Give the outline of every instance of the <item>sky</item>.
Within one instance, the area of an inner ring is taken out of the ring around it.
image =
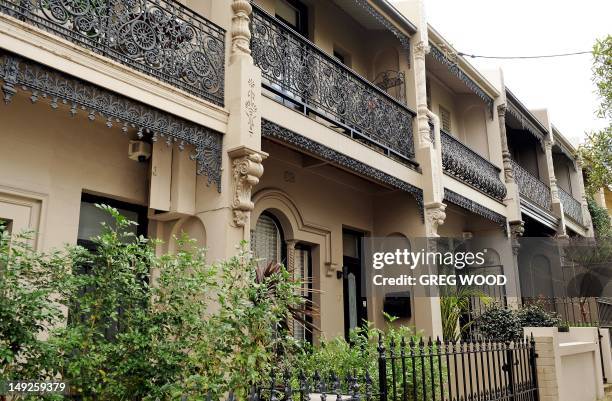
[[[612,0],[504,0],[424,0],[429,23],[459,51],[464,53],[491,56],[525,56],[551,54],[591,50],[595,39],[612,33]],[[506,86],[530,109],[548,108],[553,123],[565,137],[575,144],[582,142],[585,132],[601,128],[606,124],[593,114],[599,104],[591,78],[592,54],[574,56],[548,59],[524,60],[499,60],[469,59],[470,63],[483,71],[502,67]]]

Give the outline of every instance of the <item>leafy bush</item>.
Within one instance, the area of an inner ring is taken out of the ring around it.
[[[519,309],[517,313],[521,326],[522,327],[557,327],[561,322],[561,318],[555,313],[546,311],[544,308],[536,303],[525,305]]]
[[[485,338],[500,341],[512,341],[518,338],[522,335],[522,329],[521,322],[515,311],[495,303],[486,308],[485,312],[477,318],[476,323],[478,330]]]
[[[599,206],[590,195],[587,199],[587,203],[588,207],[592,220],[595,236],[599,238],[608,238],[612,237],[612,223],[607,209]]]
[[[556,313],[547,312],[541,305],[535,303],[521,306],[518,310],[508,308],[498,304],[494,304],[487,308],[485,312],[477,319],[476,324],[479,331],[485,338],[493,340],[504,341],[511,341],[523,337],[523,327],[558,327],[562,321]]]
[[[32,233],[22,233],[11,239],[9,233],[0,226],[0,381],[28,378],[34,380],[48,379],[53,373],[53,350],[48,343],[42,339],[41,335],[60,323],[63,318],[61,305],[54,297],[65,274],[65,260],[70,255],[60,252],[36,253],[31,246]]]
[[[11,378],[29,379],[59,375],[71,383],[71,389],[85,400],[164,400],[204,398],[219,399],[231,390],[238,398],[244,398],[251,384],[258,381],[275,366],[275,350],[279,343],[289,342],[288,335],[279,329],[289,312],[301,304],[296,285],[284,267],[265,277],[256,278],[256,264],[244,247],[236,257],[214,265],[206,264],[204,251],[185,238],[179,239],[177,254],[156,256],[154,242],[127,232],[134,223],[124,218],[116,209],[100,206],[114,217],[114,224],[104,225],[102,234],[94,239],[95,251],[70,246],[61,252],[42,254],[34,251],[17,238],[8,247],[4,236],[0,254],[0,289],[1,293],[0,354],[3,359],[0,380]],[[67,325],[61,312],[61,307],[69,311]],[[48,331],[48,341],[38,341],[39,335]]]
[[[370,322],[364,327],[355,328],[349,332],[349,342],[343,336],[327,341],[322,341],[319,347],[310,347],[303,352],[293,364],[297,371],[302,372],[308,377],[312,377],[317,373],[322,377],[354,375],[363,379],[368,372],[372,380],[372,388],[377,389],[379,385],[378,369],[379,345],[379,335],[383,336],[387,359],[393,347],[394,356],[400,355],[400,345],[404,339],[406,355],[410,355],[409,348],[411,344],[416,350],[423,339],[409,327],[389,325],[385,331],[374,328]],[[416,387],[418,401],[423,398],[422,385],[425,380],[427,391],[431,391],[432,387],[439,391],[439,382],[432,383],[433,379],[428,356],[422,360],[419,356],[413,360],[409,356],[405,365],[408,394],[406,394],[406,400],[413,401],[413,388]],[[391,363],[387,361],[387,387],[391,389],[393,380]],[[403,383],[396,376],[398,400],[403,398]],[[430,348],[433,360],[433,366],[438,366],[435,343]],[[402,375],[397,362],[395,375]],[[416,383],[413,383],[413,371],[414,370]]]

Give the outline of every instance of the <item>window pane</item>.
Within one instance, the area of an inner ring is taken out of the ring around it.
[[[96,236],[101,234],[102,230],[101,223],[114,224],[113,218],[106,212],[96,207],[94,203],[86,202],[81,202],[80,214],[79,221],[78,240],[83,240],[87,241]],[[118,209],[120,214],[133,221],[138,221],[138,213],[134,211],[130,211],[122,209]],[[137,233],[137,226],[134,225],[125,230],[135,234]]]
[[[308,258],[309,254],[308,250],[302,249],[296,249],[295,253],[294,276],[295,280],[302,282],[301,296],[306,297],[308,296],[308,281],[311,277],[308,277]],[[306,341],[306,330],[303,324],[295,320],[293,322],[293,334],[295,339],[302,341]]]
[[[263,264],[267,264],[271,262],[281,262],[281,254],[280,249],[281,243],[280,236],[280,232],[273,219],[266,215],[261,215],[257,222],[256,226],[254,239],[255,255],[256,259],[263,259],[258,263]]]
[[[440,105],[439,107],[440,113],[440,117],[441,121],[442,129],[449,133],[450,133],[452,129],[451,122],[451,115],[450,111],[449,111]]]
[[[349,330],[357,327],[357,294],[356,279],[355,274],[349,273],[347,278],[348,280],[348,297],[349,319]]]
[[[294,28],[298,29],[299,17],[299,13],[297,9],[292,6],[287,2],[283,0],[277,0],[276,3],[275,10],[276,16],[281,18]]]
[[[4,232],[8,232],[10,235],[12,231],[11,228],[12,224],[11,220],[5,219],[0,218],[0,234],[1,236]]]
[[[343,233],[343,255],[355,258],[360,258],[359,251],[359,243],[358,245],[359,237],[349,233]]]

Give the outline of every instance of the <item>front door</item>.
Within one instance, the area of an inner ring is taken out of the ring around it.
[[[362,270],[361,247],[361,240],[362,234],[354,232],[344,232],[344,239],[343,274],[344,322],[346,339],[348,339],[350,330],[362,325],[367,321],[367,301],[365,295],[362,291]]]

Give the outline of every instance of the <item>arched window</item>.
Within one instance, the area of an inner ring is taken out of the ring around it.
[[[257,222],[252,238],[252,247],[255,257],[261,260],[259,263],[267,264],[271,262],[276,262],[286,264],[284,255],[285,253],[284,239],[281,227],[277,220],[271,214],[264,212],[260,216]]]
[[[274,215],[268,212],[263,212],[258,219],[256,224],[255,229],[252,233],[252,249],[259,265],[264,266],[271,262],[277,262],[293,269],[294,279],[302,283],[303,287],[299,294],[311,301],[312,286],[312,271],[310,249],[307,245],[296,244],[293,253],[293,260],[287,261],[287,247],[281,225]],[[288,328],[297,340],[312,342],[312,333],[298,320],[291,319],[287,321]],[[306,316],[306,320],[310,322],[310,318]]]

